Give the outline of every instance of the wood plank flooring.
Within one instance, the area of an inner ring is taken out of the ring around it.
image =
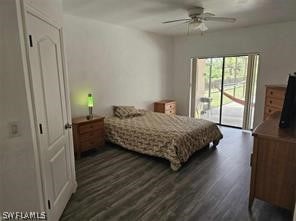
[[[292,213],[258,200],[254,202],[252,212],[248,212],[248,200],[250,176],[250,169],[249,162],[252,145],[252,139],[251,134],[237,129],[222,128],[224,138],[216,149],[207,148],[198,152],[177,172],[172,171],[168,162],[162,159],[147,156],[131,152],[114,145],[108,145],[100,151],[93,153],[76,162],[76,167],[78,186],[77,192],[72,197],[65,210],[61,220],[81,221],[86,220],[126,220],[130,221],[137,220],[168,220],[209,221],[213,220],[242,221],[246,220],[271,221],[292,220]]]

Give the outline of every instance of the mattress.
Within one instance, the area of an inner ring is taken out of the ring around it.
[[[105,130],[107,140],[130,150],[149,155],[164,158],[170,161],[171,168],[176,171],[181,167],[183,163],[187,161],[192,154],[198,150],[206,146],[211,142],[218,143],[223,136],[215,123],[206,120],[190,118],[188,117],[151,112],[145,112],[144,115],[130,118],[106,117],[105,120]]]

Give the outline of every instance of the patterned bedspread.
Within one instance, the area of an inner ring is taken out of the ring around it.
[[[146,112],[143,116],[122,119],[115,117],[109,117],[105,118],[105,128],[107,139],[111,142],[119,145],[130,150],[150,155],[164,158],[170,161],[172,169],[176,171],[181,167],[182,163],[186,162],[193,153],[213,141],[217,142],[223,137],[218,127],[214,123],[204,120],[185,117],[152,112]]]

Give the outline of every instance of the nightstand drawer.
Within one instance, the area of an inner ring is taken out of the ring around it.
[[[167,103],[165,104],[165,108],[166,112],[168,110],[174,110],[176,107],[176,103],[174,102],[169,102],[171,103]]]
[[[104,121],[104,117],[96,116],[95,115],[92,119],[88,119],[85,117],[72,118],[74,143],[75,153],[77,158],[80,158],[82,152],[94,148],[98,148],[104,145],[105,143]]]
[[[169,109],[165,111],[165,114],[176,114],[176,110],[174,109]]]
[[[160,100],[162,101],[155,102],[154,105],[154,111],[157,112],[168,114],[176,114],[176,101],[172,100]]]
[[[85,133],[80,135],[80,141],[82,142],[90,140],[97,139],[97,137],[104,137],[104,129],[102,128],[99,129],[94,131],[89,131],[91,132]]]
[[[83,125],[79,126],[79,133],[81,134],[86,133],[97,130],[103,129],[104,126],[102,121],[96,121],[96,122],[85,124],[87,125]]]
[[[84,141],[82,142],[81,140],[80,145],[81,151],[85,151],[90,149],[99,147],[103,145],[104,143],[104,139],[100,138],[94,138],[96,139],[92,139]]]

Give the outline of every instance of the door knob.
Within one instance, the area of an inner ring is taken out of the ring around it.
[[[65,129],[71,129],[72,127],[72,125],[68,123],[65,124]]]

